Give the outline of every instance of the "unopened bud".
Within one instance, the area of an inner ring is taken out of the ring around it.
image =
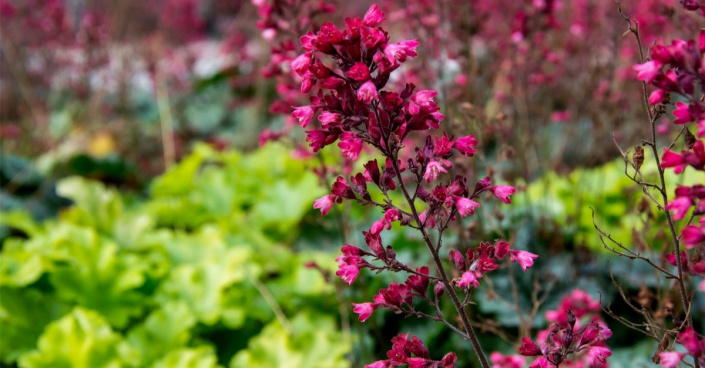
[[[576,322],[576,317],[570,308],[568,311],[567,322],[569,327],[569,331],[572,333],[574,327]]]
[[[684,141],[687,149],[689,150],[693,148],[694,144],[696,143],[696,139],[694,135],[687,129],[686,129],[684,137]]]
[[[441,282],[436,282],[435,286],[434,287],[434,295],[437,297],[439,297],[443,295],[445,290],[445,287],[443,283]]]
[[[395,252],[391,246],[387,246],[386,249],[386,255],[388,260],[395,260],[396,258],[396,254]]]
[[[644,161],[644,151],[643,147],[639,146],[636,146],[633,153],[632,158],[633,163],[636,170],[636,171],[640,171],[639,170],[642,165]]]

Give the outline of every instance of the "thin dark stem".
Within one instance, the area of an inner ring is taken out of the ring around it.
[[[664,209],[668,204],[668,199],[664,173],[664,169],[660,166],[660,159],[657,147],[656,134],[656,120],[658,113],[651,110],[648,101],[648,92],[646,82],[642,81],[642,94],[644,106],[649,120],[651,131],[651,140],[649,145],[654,156],[659,178]],[[680,254],[680,244],[677,232],[670,211],[664,210],[672,239],[673,247],[675,251],[678,275],[676,279],[679,287],[679,292],[684,310],[689,311],[690,305],[685,286],[683,272],[683,266]],[[623,13],[619,3],[619,12],[629,24],[629,30],[634,36],[637,42],[640,60],[640,64],[646,61],[639,32],[639,23]],[[688,312],[686,319],[688,325],[692,325],[692,315]],[[694,366],[699,367],[697,359]]]
[[[483,351],[476,334],[473,329],[468,316],[460,301],[456,292],[451,284],[438,253],[433,244],[430,237],[423,226],[416,209],[415,204],[408,192],[403,180],[396,156],[392,158],[392,166],[402,192],[410,207],[413,218],[419,227],[425,243],[431,254],[445,288],[451,297],[453,303],[460,317],[467,335],[474,349],[483,368],[490,368],[489,362]]]

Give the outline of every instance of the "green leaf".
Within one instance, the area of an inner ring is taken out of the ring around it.
[[[123,366],[118,350],[121,339],[119,335],[113,332],[110,326],[104,318],[97,313],[77,306],[71,313],[49,325],[39,339],[38,344],[38,349],[20,357],[19,366],[23,368],[119,368]]]
[[[210,368],[223,367],[217,364],[217,358],[214,353],[212,348],[204,346],[196,348],[176,350],[171,352],[153,366],[153,368]]]
[[[168,302],[161,308],[151,313],[145,322],[130,330],[127,336],[127,343],[130,348],[131,363],[136,366],[143,366],[165,356],[172,350],[184,347],[191,338],[191,330],[196,324],[196,319],[184,301]]]
[[[116,191],[107,189],[102,183],[90,181],[79,177],[70,177],[61,180],[57,185],[57,193],[61,196],[71,199],[76,205],[64,213],[66,219],[78,225],[94,227],[99,231],[111,235],[114,231],[113,222],[123,214],[123,204],[119,195]]]
[[[350,349],[350,344],[344,341],[343,336],[331,318],[319,315],[315,316],[307,312],[301,312],[292,319],[291,324],[292,328],[291,335],[276,321],[266,326],[259,335],[251,339],[246,350],[239,352],[230,362],[230,368],[246,368],[251,367],[266,368],[304,367],[313,368],[341,368],[348,367],[349,363],[344,356]]]
[[[135,290],[145,282],[141,258],[132,254],[120,254],[115,243],[97,234],[90,229],[82,229],[70,226],[63,226],[54,230],[64,234],[56,240],[54,257],[58,262],[55,270],[50,276],[50,280],[57,293],[62,299],[75,302],[85,307],[98,311],[115,326],[124,327],[131,317],[140,314],[143,307],[144,296]]]
[[[54,319],[68,312],[68,308],[56,301],[54,297],[33,288],[4,288],[0,289],[0,359],[6,363],[14,362],[22,355],[36,348],[37,340],[46,326]]]
[[[196,264],[183,264],[174,268],[167,279],[161,286],[159,291],[155,298],[159,303],[166,303],[173,300],[185,300],[191,312],[204,324],[212,325],[219,321],[224,314],[224,310],[247,308],[239,305],[223,306],[223,299],[224,293],[229,290],[237,290],[253,270],[246,265],[251,258],[249,250],[241,248],[221,248],[219,252],[214,252]],[[235,322],[242,323],[239,317]],[[225,312],[232,315],[233,311]]]
[[[7,286],[20,287],[29,285],[38,280],[48,267],[47,261],[41,253],[26,249],[25,242],[15,239],[10,239],[5,241],[2,254],[0,252],[0,286]]]

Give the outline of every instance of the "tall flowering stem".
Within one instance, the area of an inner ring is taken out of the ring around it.
[[[318,91],[310,99],[311,105],[296,107],[292,115],[304,129],[317,117],[321,126],[308,130],[306,140],[314,152],[337,142],[342,156],[349,160],[357,161],[364,146],[382,155],[384,162],[372,160],[364,164],[364,171],[345,178],[340,175],[332,186],[331,193],[317,200],[313,205],[325,216],[335,204],[347,200],[380,208],[385,214],[363,233],[367,250],[346,243],[342,248],[337,275],[351,285],[363,269],[408,273],[408,277],[403,284],[393,283],[379,291],[372,302],[353,304],[360,321],[364,322],[376,310],[382,308],[401,314],[426,318],[443,323],[470,341],[483,367],[490,367],[465,309],[470,303],[470,293],[479,286],[479,279],[497,268],[500,261],[517,262],[525,272],[537,255],[524,251],[510,249],[509,243],[498,239],[492,244],[485,242],[463,254],[456,250],[448,252],[448,261],[461,275],[453,279],[441,256],[442,236],[450,223],[474,214],[482,195],[489,193],[508,205],[515,188],[505,185],[493,185],[489,177],[477,181],[473,188],[468,187],[466,177],[459,175],[449,179],[448,171],[453,165],[450,159],[455,154],[473,156],[478,142],[473,135],[457,138],[444,132],[433,134],[444,118],[434,98],[438,92],[431,90],[415,91],[415,85],[408,83],[398,92],[384,90],[391,75],[407,60],[416,56],[417,40],[391,42],[385,29],[378,26],[386,17],[374,4],[362,18],[346,18],[344,30],[331,23],[324,24],[317,33],[310,32],[301,37],[303,52],[291,62],[291,68],[303,78],[301,92]],[[427,266],[414,267],[397,259],[393,248],[382,244],[381,232],[391,229],[393,222],[419,231],[434,262],[437,274],[431,275]],[[406,364],[415,367],[454,367],[456,354],[448,353],[440,360],[433,360],[418,338],[399,335],[387,355],[389,359],[369,364],[371,368],[390,367]],[[440,306],[440,298],[447,292],[463,325],[459,329],[446,318]],[[389,194],[397,189],[403,194],[405,204],[394,203]],[[434,315],[424,313],[415,306],[424,302],[435,310]],[[374,195],[368,191],[368,184],[376,188]]]
[[[642,82],[643,100],[650,126],[651,139],[642,141],[642,145],[650,147],[657,167],[658,183],[648,183],[640,171],[643,160],[644,151],[640,146],[635,150],[631,160],[623,151],[625,162],[635,170],[629,177],[642,187],[645,194],[665,215],[671,239],[671,252],[666,254],[665,261],[677,269],[671,272],[668,266],[659,266],[648,258],[633,252],[598,228],[601,236],[619,247],[619,252],[611,247],[612,251],[630,258],[643,260],[667,278],[675,280],[685,316],[685,321],[672,315],[673,327],[668,329],[658,324],[642,309],[642,314],[647,319],[645,334],[662,342],[652,360],[668,368],[677,367],[688,354],[692,358],[692,366],[697,368],[705,365],[705,339],[700,340],[693,328],[691,301],[687,287],[689,277],[705,277],[705,218],[701,216],[705,211],[705,187],[700,184],[692,186],[678,186],[675,191],[675,198],[669,201],[665,171],[672,167],[677,174],[687,170],[705,171],[705,152],[703,141],[698,141],[688,128],[689,124],[696,123],[698,139],[705,136],[705,105],[702,101],[702,96],[705,91],[705,68],[703,64],[705,52],[705,32],[701,31],[698,41],[677,39],[668,44],[656,43],[650,48],[650,59],[646,59],[643,52],[638,23],[622,13],[629,26],[628,30],[635,36],[639,51],[640,63],[634,66],[637,78]],[[667,105],[671,104],[672,98],[676,100],[673,123],[682,127],[676,139],[663,149],[663,156],[659,155],[656,122],[668,112]],[[689,354],[669,351],[669,339],[676,336],[676,341],[688,350]],[[680,154],[671,150],[681,136],[686,148]],[[692,214],[680,235],[675,222],[684,219],[688,213]],[[687,11],[699,10],[699,5],[692,2],[680,2]],[[660,196],[660,201],[649,194],[654,189]],[[628,327],[640,326],[621,319]],[[705,291],[705,281],[701,280],[699,288]],[[652,331],[663,331],[659,335]],[[622,298],[627,301],[621,289]],[[614,317],[613,312],[606,310]]]

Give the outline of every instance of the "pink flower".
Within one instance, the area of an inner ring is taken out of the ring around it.
[[[426,229],[427,228],[434,228],[436,225],[435,220],[433,216],[428,217],[427,212],[427,210],[425,210],[419,215],[419,219],[421,222],[421,224],[425,224]]]
[[[297,72],[300,76],[304,76],[308,69],[311,64],[311,56],[307,53],[305,53],[300,55],[291,62],[291,66],[293,70]]]
[[[551,120],[555,121],[556,122],[569,122],[572,116],[571,112],[567,110],[562,110],[564,111],[554,111],[551,115]]]
[[[428,163],[425,172],[423,176],[427,183],[429,183],[436,180],[441,173],[447,173],[447,171],[442,164],[437,161],[433,160]]]
[[[315,153],[328,144],[327,140],[329,139],[325,131],[321,130],[310,130],[305,132],[307,135],[306,140]]]
[[[397,60],[401,62],[405,62],[407,57],[414,57],[418,55],[415,50],[419,43],[415,40],[407,40],[396,43],[389,43],[385,45],[384,50],[384,54],[388,62],[393,65],[397,65]]]
[[[519,348],[519,352],[524,356],[537,356],[542,355],[541,348],[540,350],[539,346],[530,339],[524,336],[521,340],[522,344]]]
[[[686,248],[691,249],[697,245],[701,244],[701,243],[705,242],[705,227],[699,227],[694,225],[690,225],[683,229],[682,234],[682,239],[684,244]]]
[[[463,137],[456,140],[455,144],[455,148],[463,154],[467,156],[473,156],[476,152],[475,148],[478,143],[473,134],[468,136]]]
[[[680,173],[684,170],[687,165],[684,161],[681,155],[666,148],[664,148],[664,153],[661,160],[661,168],[669,168],[673,167],[675,173]]]
[[[432,90],[422,90],[415,93],[412,97],[412,99],[419,107],[428,111],[429,110],[435,109],[436,105],[434,98],[437,94],[437,92]]]
[[[656,105],[664,100],[666,96],[666,92],[660,89],[657,89],[650,94],[648,101],[650,105]]]
[[[351,285],[355,280],[360,273],[360,269],[354,264],[345,263],[341,258],[338,271],[336,271],[336,276],[339,276],[345,282]]]
[[[380,11],[377,4],[373,4],[368,10],[363,19],[363,24],[369,27],[373,27],[382,22],[386,19],[383,12]]]
[[[507,242],[499,240],[495,246],[495,257],[500,260],[504,258],[509,252],[510,248],[510,244]]]
[[[538,258],[538,255],[526,251],[518,250],[511,250],[510,253],[510,261],[519,263],[520,266],[525,273],[526,269],[532,266],[534,259]]]
[[[330,194],[332,195],[326,195],[316,200],[313,206],[314,209],[320,209],[323,216],[326,216],[336,201],[337,197],[337,196]]]
[[[366,49],[371,50],[387,40],[385,35],[382,31],[377,28],[363,27],[361,30],[362,37],[362,41]]]
[[[427,359],[419,357],[414,357],[410,358],[405,359],[407,364],[408,364],[408,368],[430,368],[432,363],[434,362],[429,359]]]
[[[276,29],[272,28],[268,28],[262,31],[262,37],[266,40],[271,42],[276,36],[277,32]]]
[[[442,367],[445,368],[453,368],[455,363],[457,362],[457,357],[455,353],[451,352],[449,353],[448,353],[442,358],[441,363]]]
[[[519,355],[504,355],[498,352],[491,352],[490,359],[491,363],[493,363],[492,368],[523,368],[525,364],[525,358]]]
[[[662,352],[658,354],[660,360],[660,364],[665,368],[676,368],[680,364],[682,359],[685,355],[684,353],[676,352]]]
[[[339,198],[355,199],[356,197],[352,189],[346,180],[342,176],[338,176],[335,182],[332,187],[331,193]]]
[[[301,127],[306,127],[310,122],[315,114],[316,110],[314,106],[308,105],[310,106],[301,106],[296,108],[292,114],[292,116],[298,120]]]
[[[396,365],[389,360],[381,360],[375,362],[371,364],[365,365],[365,367],[363,368],[390,368]]]
[[[346,73],[346,75],[356,81],[360,82],[368,80],[370,77],[369,68],[362,62],[356,62]]]
[[[705,119],[698,121],[697,126],[698,126],[697,137],[700,138],[704,137],[705,135]]]
[[[428,183],[432,182],[432,181],[436,180],[441,173],[446,173],[448,172],[439,161],[430,161],[426,167],[426,171],[423,175],[424,180]]]
[[[668,204],[665,208],[673,213],[673,219],[678,220],[684,218],[690,208],[693,204],[691,199],[688,197],[677,197],[668,203]]]
[[[548,368],[552,366],[549,363],[545,357],[542,356],[538,358],[527,368]]]
[[[401,214],[397,209],[393,209],[393,208],[386,211],[384,217],[378,221],[374,222],[370,230],[370,234],[378,234],[385,228],[390,231],[391,225],[393,221],[397,221],[401,219]]]
[[[318,120],[322,123],[324,128],[331,124],[336,123],[340,121],[340,114],[336,113],[332,113],[327,111],[323,111],[318,117]]]
[[[454,196],[454,200],[456,208],[458,209],[458,213],[464,218],[468,215],[474,214],[474,208],[481,206],[474,201],[470,199],[463,197],[458,196]]]
[[[317,36],[310,31],[305,35],[300,37],[300,41],[302,45],[302,49],[309,52],[315,50],[315,45],[314,47],[313,43],[317,38]]]
[[[444,156],[450,152],[454,145],[454,141],[448,137],[445,131],[443,136],[435,139],[434,150],[434,156],[440,157]]]
[[[337,147],[341,148],[343,157],[349,158],[353,161],[356,161],[359,157],[362,147],[362,140],[358,139],[356,133],[350,132],[345,132],[340,136],[340,140]]]
[[[367,82],[363,83],[360,87],[357,92],[357,96],[358,100],[362,101],[367,104],[371,103],[372,100],[378,100],[378,95],[377,90],[373,82],[368,80]]]
[[[359,314],[359,322],[365,322],[377,308],[376,304],[369,302],[359,304],[353,303],[354,307],[353,312]]]
[[[468,287],[471,285],[475,287],[475,288],[479,287],[479,283],[475,274],[475,271],[470,270],[465,272],[462,274],[461,279],[457,284],[458,287]]]
[[[349,284],[352,284],[359,274],[361,268],[370,267],[371,265],[361,256],[366,255],[372,255],[352,245],[346,244],[341,249],[343,254],[337,257],[335,261],[339,263],[339,268],[336,272],[336,275],[340,277]]]
[[[637,77],[638,79],[647,83],[651,83],[656,77],[660,72],[660,66],[657,62],[652,60],[642,64],[633,65],[633,69],[637,72]]]
[[[678,124],[680,125],[688,123],[695,120],[690,111],[690,106],[682,102],[677,102],[675,105],[676,107],[672,114],[677,118],[673,122],[674,124]]]
[[[511,186],[507,185],[500,185],[489,188],[489,190],[499,199],[506,204],[511,204],[510,195],[515,192],[515,188]]]
[[[587,355],[587,359],[589,367],[593,368],[604,367],[606,366],[606,361],[607,357],[611,356],[612,354],[608,348],[600,346],[591,346],[588,350]]]
[[[684,346],[693,357],[698,357],[702,355],[703,351],[703,346],[702,342],[698,340],[698,336],[695,332],[692,326],[688,326],[684,331],[679,333],[678,338],[678,342]]]

